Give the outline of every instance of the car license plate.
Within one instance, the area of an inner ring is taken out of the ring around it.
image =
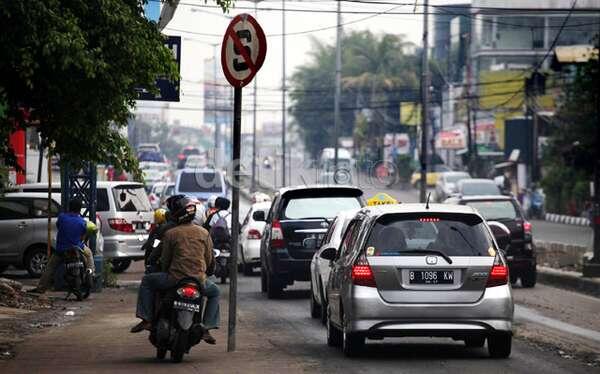
[[[191,311],[194,312],[200,312],[200,305],[178,301],[174,301],[173,303],[173,307],[174,309]]]
[[[440,271],[418,270],[410,270],[409,273],[409,283],[412,284],[454,284],[454,271]]]

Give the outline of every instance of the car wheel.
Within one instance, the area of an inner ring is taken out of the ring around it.
[[[342,350],[345,356],[350,357],[355,357],[359,355],[362,351],[364,347],[365,343],[365,336],[359,333],[348,332],[345,327],[342,336]]]
[[[530,270],[521,275],[521,282],[523,287],[526,288],[531,288],[535,287],[537,279],[537,271],[536,267],[532,267]]]
[[[165,348],[157,347],[156,350],[156,357],[158,360],[162,360],[166,357],[167,351],[167,349]]]
[[[280,297],[283,289],[283,287],[281,287],[280,282],[275,276],[269,273],[267,273],[266,277],[267,293],[267,297],[270,299],[275,299]]]
[[[266,274],[266,270],[265,270],[261,268],[261,292],[263,293],[267,291],[267,285]]]
[[[342,334],[340,330],[332,324],[332,323],[329,316],[328,315],[326,324],[327,330],[327,345],[331,347],[340,347],[342,343]]]
[[[111,259],[112,269],[113,273],[117,273],[117,274],[125,272],[129,267],[130,266],[132,261],[129,259],[113,259],[112,261]]]
[[[488,337],[488,352],[492,358],[509,358],[511,351],[512,339],[512,335],[508,333],[498,334],[492,335]]]
[[[250,276],[254,275],[253,266],[250,264],[243,263],[243,274],[246,276]]]
[[[512,273],[509,272],[509,277],[511,285],[513,285],[517,282],[518,278],[517,276]]]
[[[315,299],[314,290],[311,280],[310,291],[310,311],[311,317],[316,319],[321,317],[322,311],[321,305],[318,304]]]
[[[465,339],[465,343],[467,347],[472,348],[479,348],[484,346],[485,342],[485,337],[469,337]]]
[[[37,278],[41,277],[46,268],[48,261],[47,249],[43,247],[35,247],[28,252],[25,262],[25,266],[27,271],[31,277]]]

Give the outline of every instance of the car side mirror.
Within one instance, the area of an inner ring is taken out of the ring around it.
[[[501,250],[506,250],[507,246],[511,244],[511,233],[507,226],[500,222],[494,221],[489,221],[488,224],[495,238],[498,245]]]
[[[265,212],[263,211],[258,210],[254,212],[252,216],[254,221],[257,221],[262,222],[266,221]]]
[[[327,260],[332,261],[336,258],[337,254],[337,249],[333,247],[328,247],[321,252],[320,257]]]
[[[313,250],[317,248],[317,239],[315,238],[305,238],[303,241],[303,246],[306,250],[307,249]]]

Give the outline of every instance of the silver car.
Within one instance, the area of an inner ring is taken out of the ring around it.
[[[330,261],[322,258],[321,253],[328,248],[338,248],[341,242],[341,238],[347,227],[351,219],[355,216],[358,211],[357,209],[341,211],[331,223],[327,232],[324,237],[319,250],[314,254],[310,264],[311,280],[311,286],[310,307],[311,317],[316,318],[320,318],[323,323],[325,323],[327,314],[326,311],[327,306],[326,289],[329,277],[330,269]]]
[[[472,177],[466,172],[457,172],[454,171],[450,172],[444,172],[440,174],[436,183],[434,197],[436,202],[442,202],[449,197],[457,192],[457,185],[460,180],[466,179],[470,179]]]
[[[510,240],[508,230],[496,241],[487,222],[471,207],[434,204],[398,204],[363,208],[349,224],[339,249],[331,248],[322,252],[321,257],[333,261],[327,290],[328,298],[327,341],[330,346],[341,345],[345,354],[351,356],[358,354],[363,347],[366,339],[378,339],[409,336],[450,337],[456,340],[464,340],[468,347],[482,347],[487,339],[489,353],[492,357],[503,358],[510,356],[512,338],[513,302],[507,267],[501,248]]]

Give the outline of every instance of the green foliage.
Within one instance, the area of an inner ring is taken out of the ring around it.
[[[543,164],[546,166],[542,183],[547,198],[546,205],[548,211],[553,212],[571,214],[579,214],[584,207],[586,201],[589,201],[589,183],[592,179],[595,163],[600,161],[600,145],[596,144],[595,136],[600,118],[597,105],[600,83],[600,70],[596,59],[577,67],[571,84],[565,85],[564,100],[555,117],[554,124],[555,128],[543,155]]]
[[[368,31],[345,33],[342,39],[342,84],[340,136],[356,135],[359,144],[391,130],[398,131],[399,121],[399,102],[413,100],[418,83],[416,70],[418,66],[416,56],[403,53],[407,46],[400,36],[392,35],[375,35]],[[300,68],[292,75],[290,95],[292,101],[291,112],[295,119],[307,150],[314,156],[324,147],[333,145],[335,62],[335,46],[326,44],[314,39],[310,62]],[[370,109],[369,119],[365,114],[361,114],[361,109]]]
[[[143,16],[143,6],[148,0],[2,0],[0,7],[0,47],[3,52],[0,56],[0,102],[6,104],[6,110],[0,112],[0,154],[9,162],[10,150],[7,143],[8,135],[15,127],[37,126],[44,146],[53,145],[55,153],[74,167],[78,167],[85,161],[111,164],[141,176],[134,154],[120,131],[126,125],[137,96],[136,89],[143,88],[155,92],[155,80],[158,75],[173,79],[177,77],[177,70],[170,51],[164,46],[164,39],[154,23]],[[225,12],[232,4],[232,0],[215,0]],[[31,110],[29,118],[23,115],[22,108]]]

